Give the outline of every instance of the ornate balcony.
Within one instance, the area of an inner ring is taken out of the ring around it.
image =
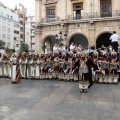
[[[59,17],[55,17],[57,18],[42,18],[42,19],[39,24],[52,23],[60,21]]]
[[[68,19],[65,20],[66,22],[69,21],[84,20],[88,20],[93,19],[93,20],[100,19],[104,20],[105,19],[116,18],[114,19],[119,18],[120,18],[120,10],[115,10],[117,11],[107,12],[99,12],[87,13],[83,13],[80,15],[68,15]],[[58,17],[54,17],[56,18],[42,18],[42,20],[40,22],[36,23],[34,27],[36,27],[46,24],[50,24],[60,22],[62,21],[62,19]]]
[[[108,18],[106,17],[110,18],[115,17],[120,17],[120,10],[115,10],[117,11],[107,12],[100,12],[86,13],[82,13],[82,15],[69,15],[68,17],[68,21],[71,20],[81,20],[84,19],[82,20],[86,19],[90,19],[94,18],[92,19],[97,18]]]

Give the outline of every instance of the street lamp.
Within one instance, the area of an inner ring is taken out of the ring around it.
[[[55,39],[60,41],[68,39],[67,38],[67,34],[65,32],[64,37],[64,39],[62,39],[62,34],[63,34],[60,30],[59,35],[59,37],[56,33],[55,38]]]

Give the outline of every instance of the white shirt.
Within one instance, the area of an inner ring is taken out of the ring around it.
[[[58,47],[54,46],[53,49],[53,51],[57,51],[58,49]]]
[[[115,34],[113,34],[110,38],[111,42],[118,42],[119,38],[119,36]]]
[[[71,43],[70,48],[70,50],[74,50],[75,46],[74,47]]]

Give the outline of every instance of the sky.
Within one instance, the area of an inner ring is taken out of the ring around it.
[[[13,9],[15,8],[15,4],[21,3],[22,4],[27,8],[28,13],[29,15],[32,11],[32,14],[35,9],[35,0],[0,0],[0,2],[4,3],[4,5],[10,8],[14,8]],[[16,2],[15,3],[15,1],[16,1]]]

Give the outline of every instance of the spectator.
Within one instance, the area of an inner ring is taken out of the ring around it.
[[[110,39],[112,43],[112,47],[117,53],[118,49],[118,40],[120,40],[119,36],[116,34],[116,31],[113,31],[113,35],[111,35]]]
[[[72,42],[70,46],[70,51],[73,51],[75,48],[75,46],[73,42]]]
[[[56,43],[53,48],[53,53],[56,51],[58,51],[58,47]]]
[[[78,51],[81,52],[82,50],[82,46],[80,44],[78,47]]]

